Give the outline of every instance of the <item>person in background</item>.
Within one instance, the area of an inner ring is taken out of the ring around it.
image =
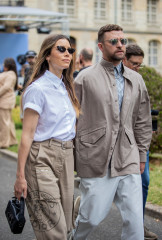
[[[73,228],[73,215],[74,175],[73,140],[75,136],[75,130],[76,118],[79,114],[79,103],[75,95],[73,84],[72,69],[72,57],[75,50],[71,46],[69,38],[64,35],[49,35],[43,42],[30,79],[22,95],[22,105],[24,114],[22,135],[18,155],[18,159],[16,179],[14,188],[16,196],[19,200],[22,194],[26,199],[26,203],[30,218],[31,223],[37,239],[42,240],[46,239],[51,240],[56,239],[67,240],[67,233]]]
[[[24,74],[24,78],[23,89],[24,89],[27,83],[28,82],[33,70],[33,67],[36,61],[37,57],[37,53],[35,51],[29,50],[31,51],[27,51],[25,55],[27,63],[29,64],[29,66],[25,68]]]
[[[3,65],[4,72],[0,73],[0,148],[7,148],[10,146],[17,144],[16,136],[15,127],[14,123],[12,119],[12,110],[15,106],[16,100],[16,96],[15,92],[17,89],[18,80],[17,77],[17,70],[15,60],[12,58],[6,58],[4,61],[4,67]]]
[[[126,54],[124,59],[123,60],[123,64],[127,67],[137,72],[139,72],[139,70],[143,62],[144,57],[144,53],[142,49],[136,44],[130,44],[126,46]],[[147,151],[147,160],[145,165],[145,169],[142,175],[142,182],[143,200],[143,216],[145,212],[145,208],[148,194],[149,183],[150,179],[149,172],[149,151]],[[154,240],[158,239],[158,236],[154,233],[149,230],[145,225],[144,228],[144,234],[145,240]]]
[[[79,72],[78,70],[73,73],[74,80],[76,78],[79,73],[80,72],[88,67],[92,65],[93,51],[91,48],[83,48],[80,52],[80,53],[77,59],[76,60],[79,64]]]
[[[145,170],[146,154],[150,144],[152,135],[151,127],[152,129],[150,104],[147,90],[141,75],[122,65],[122,61],[125,55],[127,40],[124,36],[123,30],[119,25],[110,24],[101,27],[98,33],[98,46],[102,53],[102,60],[98,63],[80,72],[74,82],[76,94],[81,106],[81,112],[77,124],[77,129],[75,141],[75,162],[77,175],[81,178],[80,183],[81,196],[79,212],[76,221],[76,227],[69,238],[76,240],[86,240],[91,232],[108,214],[113,200],[119,209],[122,217],[123,223],[121,240],[144,240],[143,218],[142,205],[142,193],[141,174]]]

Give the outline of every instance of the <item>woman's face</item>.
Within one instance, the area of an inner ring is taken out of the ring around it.
[[[61,75],[63,70],[68,68],[72,59],[72,54],[69,53],[67,49],[71,48],[71,47],[68,40],[66,39],[61,39],[56,42],[56,43],[53,47],[50,54],[46,59],[48,61],[49,67],[49,71],[53,73],[58,76],[58,73],[60,78],[61,76],[60,77],[60,73]],[[66,51],[64,52],[60,52],[57,46],[66,48]]]

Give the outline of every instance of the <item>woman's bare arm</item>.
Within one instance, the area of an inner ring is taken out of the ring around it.
[[[39,115],[37,112],[31,109],[27,108],[25,111],[24,115],[23,124],[23,128],[21,140],[18,153],[18,158],[17,169],[16,180],[14,188],[15,192],[15,195],[19,200],[22,194],[23,194],[24,198],[26,198],[27,194],[27,184],[25,179],[25,175],[24,170],[25,172],[25,166],[26,162],[33,140],[35,131],[38,123]]]

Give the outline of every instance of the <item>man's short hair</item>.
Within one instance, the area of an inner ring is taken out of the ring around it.
[[[142,56],[144,59],[144,53],[142,49],[136,44],[130,44],[126,46],[126,55],[125,55],[127,59],[128,61],[132,55],[135,56]]]
[[[93,51],[90,49],[85,48],[81,50],[80,55],[82,55],[85,61],[92,61],[93,55]]]
[[[118,25],[114,24],[109,24],[107,25],[106,25],[100,28],[100,30],[98,32],[98,42],[103,42],[104,37],[104,33],[106,32],[117,31],[123,31],[123,28]]]

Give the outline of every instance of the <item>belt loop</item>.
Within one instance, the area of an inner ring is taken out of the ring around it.
[[[48,144],[50,148],[51,146],[52,139],[53,138],[49,139],[49,144]]]
[[[66,148],[66,142],[63,142],[62,140],[61,145],[62,149],[65,150]]]

